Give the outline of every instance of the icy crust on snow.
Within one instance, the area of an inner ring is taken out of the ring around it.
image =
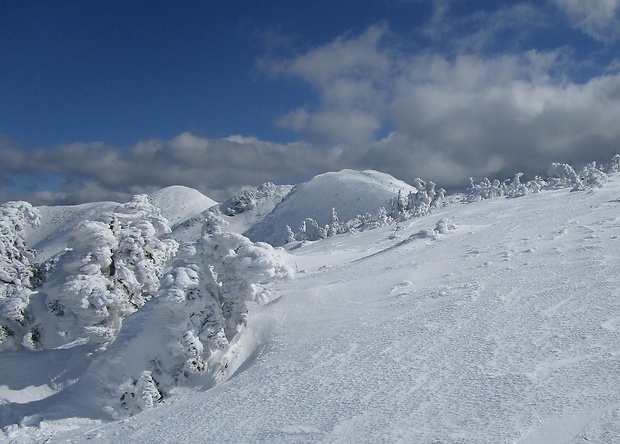
[[[55,442],[192,442],[215,439],[219,442],[319,443],[350,442],[559,443],[614,442],[620,434],[620,356],[617,349],[620,338],[620,275],[620,177],[611,174],[606,186],[593,192],[548,191],[515,199],[496,199],[442,208],[431,215],[407,221],[396,234],[388,227],[303,245],[291,257],[299,271],[298,279],[273,285],[274,302],[250,314],[249,324],[256,330],[270,333],[257,341],[266,344],[248,365],[225,383],[204,392],[180,393],[174,401],[126,420],[62,432],[58,430],[76,419],[41,424],[39,429],[10,429],[10,437]]]
[[[168,220],[171,227],[174,227],[192,217],[197,215],[210,208],[218,204],[217,202],[206,196],[194,189],[188,187],[176,185],[164,188],[149,195],[149,201],[154,205],[160,208],[162,216]]]
[[[361,172],[346,169],[339,172],[330,172],[317,176],[305,183],[295,186],[287,196],[277,205],[271,213],[244,233],[252,240],[270,243],[275,246],[286,244],[286,226],[291,227],[293,231],[297,230],[306,217],[311,217],[322,227],[331,221],[333,207],[337,212],[340,220],[347,221],[363,213],[374,213],[381,207],[387,205],[388,200],[398,195],[399,189],[404,197],[411,192],[417,192],[415,188],[385,173],[370,170]]]

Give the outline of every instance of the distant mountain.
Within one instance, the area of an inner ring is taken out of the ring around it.
[[[217,205],[217,202],[206,196],[194,189],[183,186],[170,186],[157,191],[149,195],[149,199],[152,204],[160,208],[162,215],[168,220],[171,227],[173,228],[188,219],[199,214],[207,209]]]
[[[322,226],[330,222],[333,208],[335,208],[341,221],[346,221],[365,212],[373,213],[398,194],[399,190],[406,196],[410,191],[416,191],[413,187],[385,173],[369,170],[360,172],[346,169],[338,172],[331,172],[319,175],[307,182],[296,186],[290,192],[274,209],[270,214],[243,233],[254,242],[260,241],[269,243],[275,246],[279,246],[285,244],[285,233],[287,224],[295,231],[304,219],[310,217],[316,220]]]
[[[180,241],[194,241],[201,236],[202,228],[207,213],[216,209],[220,211],[220,215],[228,224],[226,230],[238,233],[242,233],[249,229],[269,214],[292,189],[293,185],[275,185],[269,182],[256,187],[246,189],[232,196],[217,206],[204,211],[188,219],[174,227],[173,237]]]
[[[275,207],[287,196],[294,187],[291,185],[275,185],[269,182],[263,184],[258,187],[245,190],[231,197],[218,206],[224,218],[229,224],[229,230],[240,233],[245,232],[272,212]]]

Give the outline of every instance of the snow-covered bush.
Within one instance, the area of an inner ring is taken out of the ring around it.
[[[447,234],[448,232],[456,229],[456,227],[450,220],[446,219],[440,219],[436,224],[435,231],[436,233],[441,234]]]
[[[612,159],[605,167],[605,172],[608,174],[616,173],[620,172],[620,154],[615,154]]]
[[[553,189],[566,188],[570,188],[576,190],[585,188],[580,176],[575,171],[572,166],[568,164],[558,163],[553,162],[548,168],[547,175],[549,178],[549,182],[548,187]]]
[[[77,340],[86,338],[93,344],[104,347],[115,338],[125,317],[140,308],[147,301],[158,294],[160,279],[166,266],[174,255],[178,245],[174,240],[158,237],[170,231],[165,219],[160,214],[159,209],[149,203],[146,195],[134,197],[131,202],[121,205],[112,213],[103,215],[104,221],[84,221],[77,228],[69,243],[67,252],[62,256],[42,290],[45,295],[45,302],[53,321],[50,326],[46,321],[42,327],[41,348],[51,348]]]
[[[136,380],[129,380],[121,386],[122,395],[120,399],[121,405],[127,414],[131,416],[144,410],[150,408],[163,401],[163,396],[149,371],[143,371]]]
[[[596,162],[591,162],[581,169],[579,175],[583,187],[589,187],[591,188],[595,187],[600,188],[604,186],[608,179],[608,176],[602,170],[598,168]]]
[[[282,260],[283,251],[262,243],[253,243],[242,235],[222,231],[205,235],[197,242],[181,246],[176,259],[162,279],[158,297],[148,302],[142,310],[127,319],[119,338],[99,359],[102,368],[93,368],[97,381],[102,381],[112,397],[105,402],[107,412],[116,417],[130,415],[154,405],[170,394],[171,388],[189,383],[195,378],[203,375],[218,380],[218,374],[227,372],[227,365],[222,361],[230,345],[235,342],[245,327],[249,308],[247,304],[259,304],[267,300],[269,291],[265,285],[271,281],[292,277],[293,271]],[[108,386],[118,381],[116,388]]]
[[[5,284],[16,284],[28,286],[33,275],[33,269],[31,260],[34,256],[34,252],[25,240],[24,228],[28,226],[35,227],[39,225],[40,217],[38,211],[27,202],[16,201],[6,203],[0,206],[0,283]]]
[[[26,347],[37,334],[31,330],[31,317],[28,308],[37,269],[32,260],[35,254],[25,239],[24,228],[28,225],[34,227],[38,226],[40,217],[38,211],[26,202],[17,201],[3,204],[0,208],[0,350],[14,350]]]
[[[492,183],[486,176],[483,181],[477,184],[470,177],[470,185],[465,192],[465,201],[470,203],[482,200],[501,197],[513,198],[538,193],[548,184],[537,176],[533,181],[521,183],[521,179],[524,173],[519,172],[510,180],[506,180],[502,182],[496,179]]]
[[[320,227],[317,221],[311,218],[305,218],[301,223],[301,225],[298,231],[295,235],[295,240],[302,241],[306,240],[310,241],[314,241],[326,238],[329,232],[329,226],[324,228]]]
[[[469,188],[465,191],[464,199],[467,203],[497,197],[518,197],[539,192],[543,190],[568,188],[574,191],[578,191],[601,187],[607,182],[609,173],[620,172],[620,155],[616,154],[612,159],[610,163],[601,167],[597,166],[596,162],[591,162],[585,166],[577,173],[570,164],[558,163],[552,163],[547,170],[547,179],[536,176],[533,180],[521,183],[522,173],[517,173],[512,181],[507,180],[503,182],[496,180],[492,182],[486,178],[480,183],[476,185],[471,178]]]

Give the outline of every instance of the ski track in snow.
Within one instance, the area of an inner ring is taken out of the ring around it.
[[[60,431],[75,419],[55,424],[43,422],[39,429],[12,429],[8,442],[26,442],[47,439],[51,442],[156,442],[383,443],[562,443],[617,442],[620,432],[620,273],[620,178],[617,174],[604,188],[593,193],[559,190],[513,199],[494,199],[466,205],[451,205],[428,216],[406,222],[397,239],[389,239],[392,228],[335,237],[294,250],[290,263],[301,271],[294,280],[274,284],[275,301],[251,313],[249,335],[258,334],[260,347],[230,380],[203,392],[182,390],[165,405],[123,421]],[[432,229],[441,217],[455,222],[457,229],[434,239],[414,236],[421,230]]]

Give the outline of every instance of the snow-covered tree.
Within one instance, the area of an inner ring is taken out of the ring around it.
[[[584,185],[581,179],[570,164],[552,163],[549,167],[547,173],[549,180],[549,187],[557,189],[560,188],[570,188],[576,190],[583,189]]]
[[[608,176],[602,170],[598,168],[596,162],[591,162],[582,168],[579,173],[579,176],[584,187],[588,187],[592,188],[595,187],[600,188],[604,186],[608,179]]]
[[[31,260],[34,256],[34,252],[25,239],[25,226],[38,227],[40,220],[39,212],[28,203],[20,201],[6,203],[0,206],[0,283],[4,285],[17,285],[30,286],[33,275],[33,268]]]
[[[615,154],[612,158],[612,160],[607,164],[605,168],[605,172],[608,174],[616,173],[620,172],[620,154]]]
[[[319,226],[318,222],[312,218],[307,218],[302,221],[299,229],[295,235],[295,240],[302,241],[306,240],[311,241],[316,241],[327,237],[329,228],[328,227],[324,228]]]
[[[31,317],[28,308],[37,267],[32,263],[35,253],[26,241],[24,229],[28,225],[34,227],[38,226],[40,218],[38,211],[26,202],[17,201],[3,204],[0,208],[0,350],[13,350],[29,346],[32,341],[36,339],[37,333],[31,329]]]
[[[111,213],[103,215],[103,221],[85,221],[78,226],[69,242],[69,249],[59,261],[43,290],[46,296],[46,304],[55,321],[54,325],[45,327],[45,335],[41,339],[43,348],[49,348],[84,338],[103,348],[114,339],[125,317],[141,307],[147,301],[158,294],[160,279],[166,266],[174,255],[178,245],[174,240],[158,237],[170,231],[166,221],[161,215],[159,209],[149,203],[146,195],[138,195],[129,202],[118,207]]]
[[[263,243],[253,243],[242,235],[228,232],[218,232],[204,235],[198,242],[181,245],[176,259],[162,279],[158,297],[149,302],[140,312],[129,318],[120,337],[121,344],[115,343],[105,352],[112,356],[109,366],[104,354],[101,360],[106,368],[99,371],[100,378],[107,380],[117,378],[120,373],[124,381],[117,386],[116,397],[107,407],[114,416],[130,415],[156,404],[169,395],[172,388],[191,382],[192,378],[203,375],[218,379],[228,371],[226,352],[245,327],[250,303],[259,304],[267,300],[269,291],[265,285],[272,281],[292,277],[293,272],[280,257],[285,252]],[[138,363],[134,362],[129,366],[123,361],[134,358],[126,354],[135,354],[136,344],[151,344],[151,348],[139,352]],[[144,325],[154,321],[158,325]]]
[[[285,243],[290,243],[295,241],[295,235],[290,226],[288,225],[286,225],[285,230]]]
[[[342,233],[343,229],[343,225],[340,221],[337,212],[335,208],[332,208],[332,213],[330,222],[328,226],[327,232],[327,236],[331,236],[336,235]]]

